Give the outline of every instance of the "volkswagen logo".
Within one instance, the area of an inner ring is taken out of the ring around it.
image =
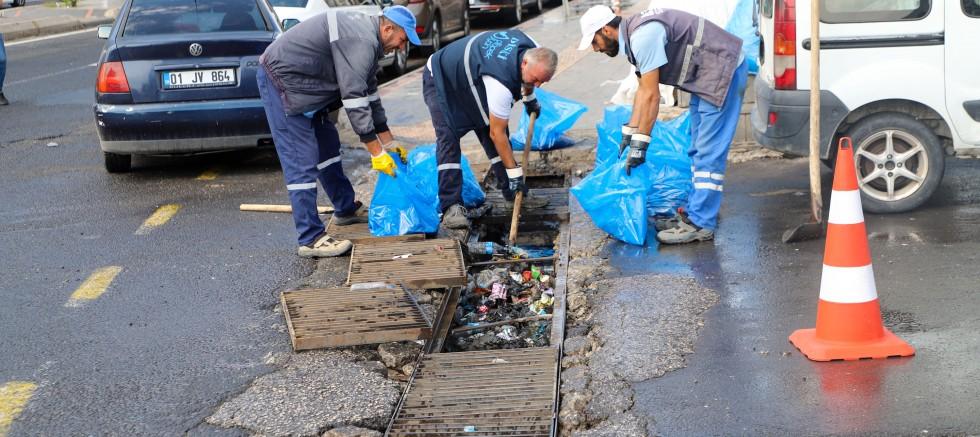
[[[189,46],[189,53],[193,56],[200,56],[203,52],[203,48],[200,44],[196,43],[194,43]]]

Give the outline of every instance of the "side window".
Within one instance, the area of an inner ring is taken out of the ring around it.
[[[980,18],[980,0],[962,0],[962,7],[965,14],[970,17],[976,18]]]
[[[821,21],[825,23],[855,23],[901,21],[922,19],[929,14],[931,7],[931,0],[825,0],[820,3]],[[969,2],[974,2],[979,0],[962,0]]]

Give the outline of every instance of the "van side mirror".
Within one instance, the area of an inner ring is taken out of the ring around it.
[[[111,33],[113,25],[109,24],[104,24],[97,27],[97,35],[99,39],[108,39]]]
[[[283,20],[282,21],[282,27],[284,31],[288,30],[301,22],[297,19],[285,19]]]

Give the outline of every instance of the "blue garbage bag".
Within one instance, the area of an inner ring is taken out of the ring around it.
[[[597,226],[618,240],[635,245],[644,245],[648,227],[646,205],[650,184],[650,169],[644,165],[631,170],[631,175],[626,175],[625,169],[626,153],[622,158],[613,160],[604,167],[595,170],[570,190]]]
[[[541,108],[541,113],[535,123],[533,142],[531,149],[536,151],[556,149],[572,145],[574,142],[563,136],[587,110],[586,106],[580,103],[539,88],[534,91]],[[517,131],[511,134],[510,141],[514,150],[523,150],[527,134],[527,127],[530,121],[527,113],[522,110],[522,114]]]
[[[743,40],[742,52],[750,74],[757,74],[759,70],[759,63],[760,37],[757,31],[756,10],[757,4],[756,0],[739,0],[739,1],[726,26],[727,31],[739,37]]]
[[[625,105],[609,105],[604,110],[604,117],[596,126],[598,140],[595,159],[595,169],[603,167],[606,162],[610,160],[614,161],[619,150],[619,145],[622,139],[622,126],[628,123],[632,110],[631,106]]]
[[[409,171],[409,166],[402,164],[398,156],[393,154],[397,168],[394,178],[380,172],[369,211],[369,229],[374,236],[392,236],[416,233],[431,233],[437,231],[439,223],[439,216],[430,196],[426,195],[424,187]]]
[[[431,144],[418,146],[409,152],[408,165],[410,176],[417,180],[425,195],[431,199],[433,205],[438,205],[438,177],[436,151],[436,145]],[[472,208],[482,205],[485,201],[485,194],[472,171],[465,156],[461,156],[461,165],[463,176],[462,199],[465,207]]]

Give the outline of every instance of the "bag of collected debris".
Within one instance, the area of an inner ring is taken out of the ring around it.
[[[614,162],[622,137],[622,126],[628,123],[632,110],[631,106],[625,105],[609,105],[604,110],[604,118],[596,125],[597,131],[597,147],[595,157],[595,168],[598,169],[605,166],[606,162],[611,160]]]
[[[436,153],[436,146],[432,144],[417,146],[408,153],[408,165],[411,176],[418,181],[423,193],[430,199],[433,205],[438,205],[438,177]],[[461,167],[463,175],[462,200],[466,208],[475,208],[485,203],[485,194],[479,184],[465,156],[461,156]]]
[[[397,167],[395,179],[379,172],[377,182],[369,211],[369,228],[373,236],[392,236],[416,233],[432,233],[438,231],[439,219],[436,206],[438,202],[433,203],[432,198],[426,194],[421,182],[412,174],[407,165],[402,164],[398,156],[393,154]]]
[[[537,151],[557,149],[573,145],[575,141],[563,136],[587,110],[586,106],[580,103],[538,88],[534,91],[542,111],[536,120],[531,150]],[[517,131],[511,134],[510,141],[514,150],[523,150],[527,135],[527,129],[530,119],[526,112],[522,110],[522,114]]]
[[[570,190],[597,226],[618,240],[635,245],[644,245],[648,226],[646,205],[650,184],[651,174],[648,166],[642,166],[632,169],[630,176],[625,173],[626,153],[622,158],[613,161],[604,167],[595,170]]]

